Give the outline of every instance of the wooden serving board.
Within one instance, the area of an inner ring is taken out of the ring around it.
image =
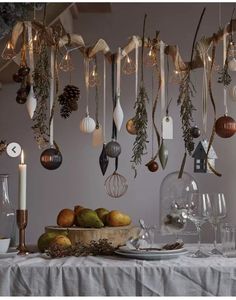
[[[78,242],[88,243],[92,240],[97,241],[100,239],[108,239],[109,243],[110,241],[114,247],[120,246],[125,244],[127,240],[131,237],[137,237],[139,233],[140,229],[132,224],[128,226],[112,227],[105,227],[97,229],[95,228],[89,228],[71,227],[65,228],[57,226],[49,226],[45,227],[45,232],[68,231],[68,236],[71,241],[73,245]]]

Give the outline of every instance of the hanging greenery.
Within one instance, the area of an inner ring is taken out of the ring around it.
[[[180,113],[182,123],[183,137],[185,145],[185,148],[189,154],[190,156],[194,148],[193,135],[192,137],[191,131],[193,119],[193,111],[196,110],[193,105],[191,99],[194,95],[196,91],[190,79],[190,70],[189,70],[183,73],[182,76],[179,89],[180,92],[178,100],[178,104],[181,104]]]
[[[138,96],[134,106],[135,111],[135,115],[133,119],[133,121],[136,131],[136,137],[134,142],[132,152],[133,150],[132,160],[131,158],[132,168],[135,173],[135,178],[137,175],[137,168],[136,170],[137,165],[141,164],[142,160],[142,156],[147,153],[146,152],[147,146],[146,147],[148,137],[147,130],[148,119],[146,107],[146,102],[148,102],[149,101],[145,86],[144,85],[143,64],[144,46],[145,29],[146,19],[147,15],[145,14],[143,26],[142,48],[141,61],[141,81]]]
[[[41,3],[34,3],[36,4],[28,3],[17,3],[9,2],[7,3],[0,3],[0,40],[3,38],[10,32],[17,21],[20,21],[28,18],[29,14],[34,8],[39,9],[43,8]]]
[[[0,155],[4,153],[6,149],[7,145],[5,140],[1,140],[0,143]]]
[[[39,147],[43,148],[47,146],[49,139],[49,135],[47,121],[48,108],[47,105],[47,100],[49,96],[50,82],[50,71],[49,60],[46,41],[42,40],[40,47],[40,51],[38,59],[33,74],[34,86],[34,90],[38,103],[34,116],[33,120],[34,124],[32,128],[34,132],[34,136],[39,146]]]

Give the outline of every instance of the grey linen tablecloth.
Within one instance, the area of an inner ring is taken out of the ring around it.
[[[215,295],[225,296],[236,295],[236,258],[213,257],[202,259],[195,259],[187,256],[183,256],[175,259],[155,261],[136,260],[117,256],[113,257],[71,257],[56,259],[44,259],[38,254],[32,254],[25,257],[16,256],[11,258],[0,258],[0,296],[116,296],[200,296],[205,295],[210,296]]]

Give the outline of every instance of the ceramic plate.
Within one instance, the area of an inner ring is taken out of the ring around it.
[[[16,248],[10,248],[9,247],[8,252],[4,253],[0,253],[0,258],[4,258],[11,257],[17,255],[18,251],[17,252]]]
[[[120,246],[118,250],[123,252],[130,253],[143,253],[160,254],[175,253],[179,253],[186,252],[186,249],[184,248],[169,250],[144,250],[136,249],[132,249],[127,246]],[[159,245],[155,245],[153,246],[157,248],[162,247]]]
[[[151,253],[146,251],[141,253],[137,253],[125,252],[117,250],[115,253],[122,256],[130,258],[148,260],[158,260],[171,259],[176,258],[182,255],[184,255],[189,252],[186,250],[183,251],[178,253],[170,253],[168,250],[168,253],[161,253],[157,252],[155,253]]]

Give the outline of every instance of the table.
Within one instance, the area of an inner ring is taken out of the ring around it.
[[[182,256],[176,259],[157,261],[134,260],[117,256],[103,257],[71,257],[56,259],[43,259],[38,252],[25,257],[16,256],[11,258],[0,259],[0,296],[160,296],[201,296],[205,295],[210,296],[229,296],[236,295],[236,258],[213,257],[202,259],[196,259],[186,256]],[[204,246],[206,251],[209,247]],[[186,246],[191,248],[194,246]]]

